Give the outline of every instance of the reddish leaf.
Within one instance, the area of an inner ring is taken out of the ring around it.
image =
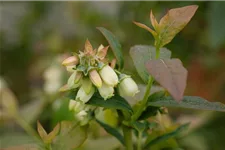
[[[192,5],[190,6],[182,7],[180,8],[170,9],[166,15],[160,20],[159,25],[159,32],[160,42],[160,46],[162,47],[167,44],[174,38],[176,34],[182,30],[191,19],[195,13],[198,7],[197,5]]]
[[[182,62],[178,59],[160,59],[156,60],[151,60],[146,63],[146,67],[148,72],[154,77],[156,81],[160,83],[163,87],[167,89],[168,91],[172,96],[175,100],[180,101],[183,99],[183,94],[186,86],[187,74],[187,70],[183,67]]]
[[[85,53],[87,53],[92,54],[93,52],[93,48],[89,40],[87,39],[85,43]]]

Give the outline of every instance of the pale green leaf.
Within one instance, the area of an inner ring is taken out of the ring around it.
[[[156,52],[155,47],[146,45],[136,45],[130,48],[130,54],[134,63],[135,66],[138,73],[144,82],[147,83],[149,78],[149,74],[145,66],[145,63],[150,60],[155,59]],[[160,51],[160,58],[163,59],[170,58],[171,56],[171,51],[165,48],[161,48]]]
[[[183,100],[180,102],[175,101],[172,97],[168,96],[170,97],[165,97],[157,99],[154,101],[152,101],[148,102],[148,105],[153,106],[173,107],[184,108],[199,109],[203,110],[207,110],[220,111],[225,112],[225,105],[219,102],[210,102],[200,97],[194,96],[184,96]]]

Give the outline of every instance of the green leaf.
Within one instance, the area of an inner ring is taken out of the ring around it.
[[[149,78],[149,74],[146,68],[145,67],[145,63],[150,60],[155,59],[156,53],[155,47],[146,45],[136,45],[130,48],[130,54],[135,66],[138,73],[144,82],[147,83]],[[160,58],[162,59],[166,59],[171,57],[171,51],[165,48],[161,48],[160,51]]]
[[[183,67],[182,62],[178,59],[159,59],[155,60],[150,60],[146,63],[146,67],[148,71],[154,78],[158,83],[168,90],[169,93],[173,96],[175,100],[180,101],[183,99],[183,94],[186,86],[187,74],[187,70]]]
[[[145,149],[150,147],[161,142],[169,139],[176,136],[181,132],[187,129],[189,125],[189,123],[188,123],[186,124],[185,124],[179,127],[175,130],[171,132],[165,134],[154,139],[149,141],[148,139],[146,140]],[[149,136],[151,136],[150,134]]]
[[[119,133],[117,129],[110,126],[96,119],[97,122],[104,128],[106,132],[117,138],[121,143],[122,144],[124,145],[125,141],[124,143],[124,140],[123,136]]]
[[[123,110],[127,111],[131,113],[133,112],[131,107],[127,101],[123,98],[117,94],[114,94],[116,95],[106,100],[103,99],[99,94],[100,93],[97,93],[86,103],[90,105],[97,106],[107,108],[116,109]]]
[[[166,97],[158,99],[154,101],[148,102],[148,105],[153,106],[161,106],[170,107],[187,108],[198,109],[207,110],[220,111],[225,112],[225,105],[219,102],[210,102],[200,97],[194,96],[184,96],[183,100],[180,102],[175,101],[172,97],[168,96],[170,97]]]
[[[122,52],[122,50],[121,46],[119,42],[116,38],[111,32],[106,29],[102,27],[97,27],[97,28],[105,37],[110,45],[111,48],[116,58],[120,69],[122,69],[124,65],[124,60]]]
[[[141,115],[138,119],[139,120],[143,120],[147,119],[152,116],[156,116],[159,109],[159,107],[156,107],[151,106],[147,107],[145,111],[143,111]]]
[[[198,7],[197,5],[192,5],[180,8],[170,9],[166,15],[162,18],[161,19],[159,23],[159,43],[158,43],[160,47],[162,47],[170,42],[175,36],[178,33],[182,30],[191,19],[195,13]]]
[[[74,149],[80,147],[84,142],[87,138],[87,130],[88,126],[79,126],[79,123],[70,121],[64,121],[60,123],[61,129],[60,127],[60,132],[59,134],[53,142],[52,147],[53,145],[52,149],[56,150],[67,149]]]
[[[141,115],[138,119],[139,120],[143,120],[147,119],[152,116],[155,116],[160,108],[158,107],[152,106],[148,106],[145,111],[143,111]],[[148,101],[149,102],[156,100],[160,98],[165,97],[165,91],[158,91],[160,92],[156,92],[149,96]]]

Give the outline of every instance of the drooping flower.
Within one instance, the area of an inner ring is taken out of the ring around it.
[[[132,97],[137,93],[139,92],[138,87],[137,85],[131,77],[127,76],[128,77],[123,78],[119,85],[119,93],[122,95],[128,96],[132,96]]]
[[[83,86],[79,88],[81,89],[78,90],[78,92],[76,96],[76,100],[79,100],[83,102],[84,103],[88,102],[93,95],[95,91],[94,87],[92,86],[89,93],[87,94],[85,91]]]
[[[109,85],[114,86],[118,84],[118,77],[114,70],[110,67],[110,66],[106,65],[99,71],[99,73],[104,82]]]
[[[112,86],[108,85],[103,82],[101,87],[99,89],[98,87],[99,94],[100,92],[101,97],[105,98],[103,99],[105,100],[112,97],[114,94],[114,88]]]
[[[71,56],[67,58],[62,62],[62,65],[67,66],[73,66],[78,64],[79,62],[79,58],[76,56]]]
[[[78,71],[75,70],[71,75],[68,80],[67,83],[68,87],[71,88],[75,88],[79,87],[81,82],[80,81],[82,77],[82,73]]]
[[[89,76],[92,82],[95,86],[99,88],[100,87],[102,86],[102,81],[100,77],[100,76],[96,70],[92,70],[89,72]]]

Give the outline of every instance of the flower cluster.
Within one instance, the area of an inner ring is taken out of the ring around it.
[[[87,39],[85,46],[84,51],[80,51],[79,54],[74,53],[74,55],[67,58],[61,63],[66,67],[67,71],[72,73],[63,89],[75,89],[79,88],[75,100],[71,100],[69,108],[75,111],[76,117],[83,120],[87,114],[90,108],[85,106],[85,103],[89,101],[95,92],[98,91],[101,96],[104,100],[111,98],[114,94],[114,88],[118,87],[120,95],[127,96],[134,96],[138,91],[138,86],[130,76],[123,74],[118,71],[114,69],[116,63],[115,58],[110,64],[105,57],[107,55],[108,45],[106,48],[102,45],[99,46],[98,49],[93,49],[91,44]]]

